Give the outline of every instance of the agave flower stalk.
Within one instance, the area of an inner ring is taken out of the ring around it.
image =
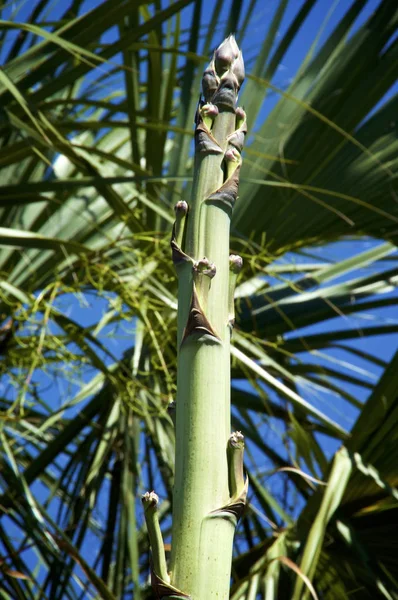
[[[176,466],[173,508],[172,547],[170,566],[170,587],[173,598],[189,597],[195,600],[228,599],[235,524],[245,502],[246,488],[243,478],[243,440],[239,433],[230,437],[230,338],[233,321],[233,301],[234,285],[241,263],[240,257],[229,257],[230,218],[237,197],[242,148],[246,129],[245,111],[236,107],[238,92],[244,78],[244,62],[234,37],[230,36],[217,49],[203,76],[202,85],[203,96],[196,113],[194,182],[190,202],[181,201],[177,205],[171,246],[179,281],[178,308],[178,366],[176,412]]]

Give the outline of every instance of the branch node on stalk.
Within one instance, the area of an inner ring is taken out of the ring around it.
[[[178,268],[180,265],[193,262],[191,258],[187,254],[183,252],[181,248],[177,242],[175,235],[175,224],[173,228],[172,238],[170,243],[172,251],[172,259],[175,267]]]
[[[247,495],[248,489],[248,479],[247,477],[245,483],[240,495],[221,508],[211,512],[209,516],[213,518],[221,518],[230,521],[236,528],[236,526],[243,514],[246,504]]]
[[[237,431],[230,435],[228,446],[228,452],[229,480],[231,499],[230,505],[233,506],[238,513],[238,518],[239,518],[244,508],[246,501],[248,486],[248,478],[245,479],[244,474],[243,460],[244,450],[244,437],[242,433]]]
[[[167,598],[169,600],[191,600],[192,597],[171,585],[168,581],[165,581],[157,575],[152,568],[151,575],[151,585],[157,599],[158,600],[163,600]]]
[[[236,120],[236,130],[228,136],[227,140],[229,145],[228,148],[232,148],[236,149],[240,154],[242,150],[244,143],[245,136],[247,131],[246,115],[241,123],[241,119],[237,117]],[[237,109],[238,111],[243,109]]]
[[[207,123],[208,120],[203,120],[199,112],[199,116],[196,118],[197,123],[195,131],[195,150],[200,153],[207,154],[222,154],[223,151],[217,141],[212,134],[210,128]],[[213,119],[211,123],[212,125]]]
[[[208,276],[211,279],[215,276],[216,272],[216,268],[215,264],[210,262],[205,256],[204,258],[194,263],[193,268],[195,274],[200,274]]]
[[[231,178],[239,165],[240,167],[241,159],[240,153],[234,146],[230,146],[225,153],[224,158],[226,164],[227,170],[226,168],[227,174],[227,181],[231,179]]]
[[[237,431],[231,434],[228,444],[228,460],[230,493],[231,497],[230,502],[221,508],[211,512],[209,516],[214,518],[215,517],[226,519],[232,522],[236,526],[245,508],[248,489],[248,478],[244,478],[243,464],[244,442],[244,437],[241,432]]]
[[[239,178],[240,164],[234,163],[235,168],[233,174],[229,177],[221,187],[209,196],[206,200],[206,204],[216,204],[224,208],[231,214],[235,203],[237,199],[238,190],[239,184]]]
[[[217,106],[211,103],[207,103],[202,105],[199,109],[199,123],[201,119],[207,129],[210,131],[212,127],[215,117],[219,114],[219,110]]]
[[[206,203],[215,203],[227,209],[229,213],[232,213],[233,208],[238,196],[239,181],[239,177],[242,160],[241,157],[241,152],[247,128],[245,122],[241,127],[233,132],[228,138],[228,146],[224,155],[224,159],[226,167],[226,178],[221,187],[214,192],[206,199]]]
[[[247,119],[245,110],[241,107],[237,107],[235,111],[236,119],[236,126],[237,130],[242,129],[244,129],[245,133],[247,132],[247,123],[246,119]]]
[[[194,335],[204,336],[205,335],[210,337],[211,341],[218,343],[222,342],[214,330],[201,308],[195,284],[194,283],[187,323],[183,333],[181,345],[191,336]]]

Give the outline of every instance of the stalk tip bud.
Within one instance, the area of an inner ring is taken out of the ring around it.
[[[238,448],[243,449],[244,447],[244,435],[239,431],[237,431],[232,433],[229,439],[229,443],[232,449],[233,448]]]
[[[145,508],[148,508],[157,506],[159,499],[158,495],[153,491],[149,492],[146,492],[146,493],[142,495],[141,500],[142,502],[145,506]]]
[[[235,110],[236,101],[238,92],[243,82],[245,74],[244,63],[241,51],[240,51],[233,35],[229,35],[215,51],[211,61],[204,73],[202,81],[202,89],[206,104],[211,102],[224,110]]]
[[[230,270],[235,274],[238,274],[242,268],[243,264],[243,260],[241,256],[232,254],[229,257]]]
[[[233,66],[234,73],[240,84],[243,82],[244,76],[244,69],[242,56],[233,34],[226,38],[219,47],[215,50],[214,57],[214,61],[216,73],[220,77]],[[242,68],[243,70],[243,76],[242,73]]]
[[[188,210],[188,205],[186,201],[182,200],[178,202],[177,202],[174,208],[175,212],[177,216],[184,216],[187,214]]]

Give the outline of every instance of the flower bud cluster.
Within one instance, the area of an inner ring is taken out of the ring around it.
[[[199,273],[207,276],[211,278],[215,276],[216,272],[216,268],[215,264],[210,262],[205,256],[204,258],[196,262],[193,267],[195,272],[199,274]]]
[[[202,88],[205,101],[226,109],[235,110],[237,95],[244,79],[245,74],[243,58],[233,35],[230,35],[215,51],[212,60],[205,71],[202,80]]]
[[[147,492],[141,496],[142,503],[148,507],[154,507],[158,505],[159,499],[158,495],[153,491],[149,492]]]

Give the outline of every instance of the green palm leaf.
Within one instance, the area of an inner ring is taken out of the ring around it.
[[[397,598],[398,578],[395,542],[397,507],[396,434],[397,398],[395,341],[385,350],[373,340],[395,340],[397,295],[397,100],[393,86],[397,76],[397,8],[391,0],[348,2],[326,15],[315,32],[312,18],[323,2],[306,0],[298,5],[281,0],[266,14],[262,2],[135,2],[128,0],[85,3],[74,0],[58,4],[40,0],[4,4],[0,10],[0,413],[0,598],[25,599],[152,598],[148,580],[150,559],[140,495],[155,486],[161,497],[159,516],[168,551],[174,467],[174,429],[169,406],[176,392],[176,277],[170,261],[169,236],[175,202],[189,196],[193,169],[191,145],[202,70],[214,46],[234,29],[246,57],[248,79],[240,100],[247,112],[249,129],[233,223],[232,250],[245,258],[236,293],[236,326],[232,341],[232,423],[246,436],[249,501],[236,535],[231,598],[241,600],[309,597],[313,591],[321,598]],[[310,29],[305,58],[286,86],[278,68]],[[262,30],[254,40],[253,27]]]

